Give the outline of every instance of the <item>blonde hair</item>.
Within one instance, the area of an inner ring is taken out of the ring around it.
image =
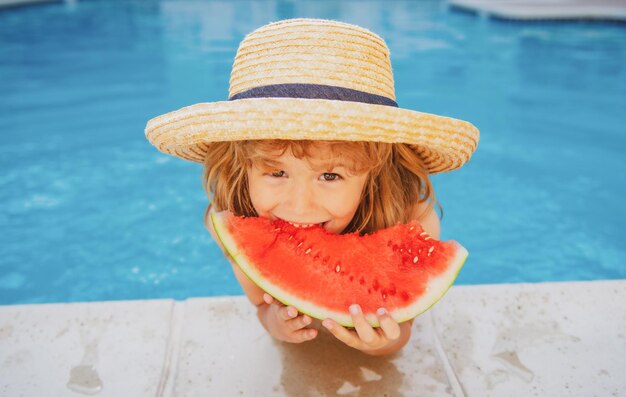
[[[321,147],[328,148],[330,156],[326,165],[347,164],[350,172],[356,174],[367,172],[367,178],[355,216],[343,232],[347,233],[351,232],[368,233],[401,223],[407,223],[413,214],[417,203],[428,201],[433,207],[437,205],[442,213],[442,209],[437,200],[425,166],[415,151],[405,144],[395,143],[368,142],[286,140],[250,140],[240,141],[217,142],[209,144],[204,164],[203,186],[211,202],[207,210],[213,205],[216,211],[228,210],[238,216],[258,216],[251,202],[248,189],[247,168],[258,164],[265,167],[272,167],[272,157],[281,155],[288,150],[297,158],[310,160],[315,150]],[[418,215],[418,221],[425,215],[425,211]]]

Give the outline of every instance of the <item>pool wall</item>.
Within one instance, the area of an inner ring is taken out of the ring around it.
[[[41,3],[62,2],[65,0],[1,0],[0,1],[0,8],[6,7],[10,7],[26,5]],[[68,0],[66,0],[64,1],[71,2]]]

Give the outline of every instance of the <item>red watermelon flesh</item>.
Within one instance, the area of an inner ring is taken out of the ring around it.
[[[351,304],[358,303],[372,326],[379,326],[375,312],[383,306],[397,322],[409,320],[424,312],[441,298],[452,284],[468,255],[467,250],[455,241],[443,242],[430,238],[416,221],[406,224],[401,224],[360,237],[357,233],[339,235],[329,232],[320,226],[298,228],[282,220],[271,221],[260,217],[237,217],[227,212],[212,213],[211,217],[216,233],[227,251],[244,273],[262,289],[284,304],[294,306],[301,312],[319,319],[331,318],[345,326],[353,326],[348,309]]]

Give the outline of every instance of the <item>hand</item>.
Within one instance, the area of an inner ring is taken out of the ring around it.
[[[296,308],[292,306],[286,306],[281,303],[265,292],[263,298],[265,304],[260,305],[258,314],[262,324],[273,337],[279,340],[292,343],[300,343],[314,339],[317,335],[317,329],[305,328],[312,323],[312,318],[306,315],[300,314]]]
[[[361,310],[360,306],[355,304],[349,307],[354,326],[354,330],[347,329],[331,319],[325,319],[322,323],[335,337],[343,342],[347,345],[371,355],[379,355],[392,353],[400,349],[406,342],[410,333],[412,322],[399,324],[390,316],[386,310],[382,308],[378,310],[377,315],[380,324],[380,328],[374,329],[366,320],[364,315]]]

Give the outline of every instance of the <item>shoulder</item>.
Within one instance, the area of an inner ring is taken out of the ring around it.
[[[432,238],[436,239],[440,239],[440,223],[439,218],[434,208],[430,202],[421,202],[416,204],[415,204],[411,212],[410,220],[417,220],[422,226],[425,232],[429,234]]]

